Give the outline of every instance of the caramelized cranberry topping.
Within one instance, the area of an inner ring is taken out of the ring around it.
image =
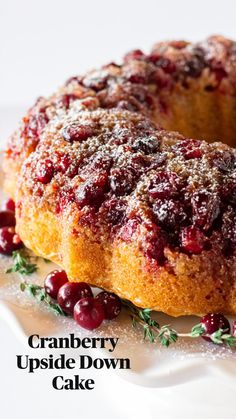
[[[65,140],[70,142],[77,141],[83,141],[92,136],[95,132],[94,127],[88,125],[76,123],[72,123],[64,128],[62,131],[62,135]]]

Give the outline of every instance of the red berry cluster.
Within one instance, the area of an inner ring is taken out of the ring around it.
[[[14,251],[22,247],[23,244],[18,235],[16,234],[15,229],[16,220],[15,219],[15,205],[13,200],[9,198],[9,200],[5,202],[3,209],[0,212],[0,254],[9,255]]]
[[[111,320],[118,316],[121,310],[121,301],[119,297],[112,293],[104,291],[100,292],[95,298],[91,288],[86,282],[69,282],[65,271],[56,270],[49,273],[46,278],[44,286],[46,292],[49,296],[57,301],[63,311],[68,314],[73,316],[76,322],[82,327],[86,329],[91,330],[98,328],[102,324],[103,320]]]

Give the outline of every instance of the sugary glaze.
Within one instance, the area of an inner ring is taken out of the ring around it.
[[[157,127],[156,122],[161,120],[172,125],[175,117],[162,117],[163,97],[178,95],[186,100],[182,90],[193,91],[193,83],[201,85],[206,95],[223,95],[229,100],[234,101],[235,44],[223,38],[214,37],[196,46],[183,42],[161,43],[154,47],[152,54],[148,56],[136,51],[127,55],[122,66],[112,64],[84,76],[71,79],[59,92],[48,99],[39,99],[23,121],[22,126],[9,141],[5,159],[6,188],[17,201],[17,229],[24,243],[38,254],[58,262],[67,272],[71,280],[85,281],[115,292],[141,306],[154,308],[173,315],[190,314],[201,314],[211,311],[236,313],[236,272],[235,268],[236,224],[236,151],[226,145],[190,139]],[[195,120],[188,123],[196,130]],[[206,127],[202,119],[203,132]]]

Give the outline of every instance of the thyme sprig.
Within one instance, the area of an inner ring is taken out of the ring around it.
[[[129,302],[125,300],[121,301],[128,311],[130,315],[132,322],[133,327],[137,327],[140,326],[143,330],[143,336],[144,340],[148,340],[152,343],[159,341],[163,346],[168,347],[171,343],[175,343],[179,338],[197,338],[201,336],[207,337],[214,343],[219,345],[224,344],[232,348],[236,348],[236,337],[230,334],[224,329],[220,329],[212,334],[207,334],[204,326],[200,323],[193,326],[190,332],[186,333],[181,333],[174,329],[169,325],[160,326],[158,322],[151,317],[151,309],[139,309]]]
[[[62,309],[59,304],[56,303],[46,292],[44,288],[44,287],[35,284],[24,282],[20,283],[20,288],[22,292],[26,291],[30,296],[36,299],[39,303],[44,302],[46,305],[54,314],[59,315],[67,316],[67,315]]]
[[[30,275],[38,270],[38,268],[36,264],[32,262],[32,257],[27,253],[26,249],[20,249],[22,250],[17,250],[12,253],[13,262],[13,266],[5,271],[7,273],[17,272],[23,275]]]

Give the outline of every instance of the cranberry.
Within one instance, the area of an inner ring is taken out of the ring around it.
[[[16,233],[14,227],[3,227],[1,228],[0,229],[0,252],[1,254],[10,255],[12,254],[12,252],[22,247],[23,244]]]
[[[229,241],[233,246],[236,246],[236,217],[235,210],[234,208],[229,206],[223,215],[222,220],[222,225],[221,230],[222,228],[222,234],[224,239]]]
[[[193,221],[195,226],[202,228],[206,231],[210,229],[218,216],[220,212],[220,201],[218,195],[206,190],[202,190],[204,191],[199,191],[194,194],[191,200],[193,212]]]
[[[205,243],[206,239],[204,235],[198,228],[190,226],[191,227],[186,227],[182,229],[180,237],[180,242],[182,249],[188,253],[193,254],[200,254],[204,248]]]
[[[11,199],[8,199],[5,203],[4,208],[5,210],[15,212],[15,204],[14,200],[10,198]]]
[[[107,182],[108,176],[106,172],[101,172],[78,187],[77,192],[76,190],[75,198],[77,203],[80,207],[84,207],[85,205],[89,205],[97,207],[100,205],[104,197],[105,191],[106,193]]]
[[[103,306],[105,315],[105,319],[110,320],[114,319],[115,318],[120,314],[122,305],[121,306],[121,301],[119,297],[113,293],[104,291],[102,292],[101,292],[96,296],[96,300],[100,301]]]
[[[77,96],[74,94],[65,94],[61,96],[57,99],[57,106],[62,107],[66,109],[68,109],[73,101],[77,99]]]
[[[126,242],[130,242],[130,241],[137,230],[140,223],[140,221],[139,220],[134,218],[135,219],[129,219],[123,227],[121,233],[121,238]]]
[[[105,315],[103,306],[100,301],[95,299],[92,297],[86,297],[77,302],[77,303],[74,308],[74,318],[77,323],[82,327],[89,330],[93,330],[99,327],[105,318]]]
[[[106,71],[103,72],[99,72],[99,71],[91,75],[90,75],[84,78],[83,81],[83,85],[96,91],[97,92],[101,91],[101,90],[105,89],[105,88],[107,84],[108,76]]]
[[[166,259],[164,253],[165,248],[168,247],[168,237],[166,233],[159,228],[154,225],[153,224],[153,228],[149,235],[148,235],[144,238],[143,239],[141,243],[141,248],[144,253],[148,258],[154,259],[160,264],[158,265],[163,265]]]
[[[192,58],[186,61],[184,66],[183,71],[185,75],[194,78],[196,78],[200,76],[202,72],[206,65],[205,56],[204,50],[203,49],[199,47],[195,47],[192,52]]]
[[[89,285],[83,282],[78,283],[68,282],[63,285],[60,288],[57,295],[57,299],[58,303],[65,312],[72,315],[73,313],[74,307],[77,302],[83,298],[87,297],[91,297],[93,296],[92,291]]]
[[[10,227],[11,226],[15,226],[16,223],[15,216],[14,212],[10,211],[0,211],[0,227],[4,227],[6,226]]]
[[[133,150],[136,151],[142,151],[146,154],[151,154],[155,153],[159,150],[160,144],[160,142],[156,137],[152,136],[146,136],[148,137],[139,138],[135,140],[132,146]]]
[[[182,182],[178,175],[176,173],[172,172],[171,173],[160,171],[155,174],[152,179],[148,190],[149,195],[154,199],[157,198],[161,198],[166,199],[164,198],[174,197],[178,195],[178,193],[183,186]]]
[[[135,49],[137,50],[133,50],[128,53],[124,56],[124,62],[127,63],[130,61],[142,59],[144,57],[144,53],[139,49]]]
[[[95,130],[94,126],[89,125],[75,122],[70,124],[63,128],[62,133],[63,138],[67,141],[70,142],[77,141],[81,142],[87,139],[95,134]]]
[[[233,171],[234,167],[235,167],[236,159],[233,153],[225,150],[226,151],[215,150],[214,153],[211,154],[212,162],[213,160],[213,165],[223,172],[228,172]]]
[[[206,334],[210,335],[220,329],[224,330],[225,333],[230,333],[230,324],[229,322],[222,314],[218,313],[210,313],[201,318],[203,319],[201,319],[200,323],[204,326]],[[205,340],[210,341],[211,341],[210,337],[202,336]]]
[[[110,200],[106,200],[103,205],[101,209],[105,219],[112,225],[114,226],[121,223],[123,220],[125,216],[125,209],[126,207],[124,202],[116,198],[111,198]]]
[[[185,159],[197,159],[202,157],[201,142],[202,141],[191,139],[186,139],[176,144],[178,145],[174,146],[174,150],[178,151],[183,155]]]
[[[110,187],[112,191],[117,196],[119,196],[127,194],[133,189],[134,181],[134,176],[131,170],[124,168],[120,167],[122,168],[112,168],[110,172]]]
[[[46,184],[50,182],[53,176],[54,172],[54,168],[52,163],[51,160],[47,159],[46,160],[38,163],[37,170],[36,174],[37,180],[44,184]]]
[[[44,107],[36,113],[29,116],[31,117],[25,119],[25,126],[23,131],[23,135],[24,135],[31,138],[35,138],[37,139],[47,124],[49,120]]]
[[[166,73],[171,74],[175,72],[176,70],[176,65],[170,59],[163,57],[159,57],[161,56],[154,54],[152,54],[147,58],[157,66],[161,68]]]
[[[54,299],[56,299],[58,293],[61,286],[68,282],[68,280],[66,272],[62,270],[54,270],[47,275],[45,279],[44,286],[45,290],[48,295]]]
[[[187,214],[184,207],[181,202],[170,199],[156,199],[153,205],[152,209],[155,216],[157,222],[161,224],[162,226],[179,230],[179,226],[185,224],[187,218]]]

